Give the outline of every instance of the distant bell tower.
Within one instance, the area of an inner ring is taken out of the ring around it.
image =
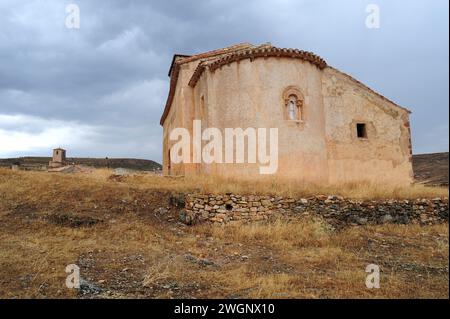
[[[65,165],[66,163],[66,150],[65,150],[61,148],[57,148],[53,150],[53,155],[52,159],[49,163],[49,167],[60,167]]]

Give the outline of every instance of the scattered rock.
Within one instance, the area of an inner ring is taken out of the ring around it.
[[[356,219],[356,223],[360,225],[366,225],[368,221],[368,219],[367,218],[359,217]]]
[[[212,261],[208,259],[206,259],[198,258],[190,254],[186,254],[185,257],[186,260],[191,262],[194,263],[198,264],[202,266],[211,266],[216,264]]]
[[[163,207],[162,207],[155,209],[154,212],[155,213],[162,215],[164,215],[168,213],[169,211],[169,210]]]
[[[193,222],[193,217],[191,213],[187,210],[185,209],[181,209],[179,213],[179,220],[187,225],[191,225]]]
[[[114,170],[114,174],[117,176],[131,175],[131,174],[135,173],[135,171],[130,169],[122,168],[115,168]]]
[[[389,223],[393,221],[393,217],[389,214],[385,214],[387,215],[383,215],[381,218],[381,223]]]
[[[185,207],[186,195],[183,193],[180,193],[176,194],[172,194],[169,199],[170,204],[176,207],[177,208],[183,208]]]
[[[103,290],[103,289],[88,281],[82,278],[80,278],[80,286],[79,293],[83,295],[91,294],[94,295],[100,294]]]

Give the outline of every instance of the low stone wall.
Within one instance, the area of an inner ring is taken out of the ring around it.
[[[409,223],[430,224],[448,222],[449,211],[448,206],[448,198],[405,200],[363,201],[347,199],[335,195],[327,196],[321,195],[309,198],[303,198],[299,199],[267,196],[260,196],[250,195],[246,196],[230,194],[221,195],[205,194],[187,194],[185,198],[184,208],[179,213],[180,220],[187,224],[206,222],[220,223],[260,221],[286,216],[303,216],[308,215],[319,216],[334,224],[340,225],[345,224],[355,225],[393,223],[405,224]]]

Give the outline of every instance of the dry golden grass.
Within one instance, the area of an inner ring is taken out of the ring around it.
[[[223,242],[240,243],[244,245],[256,246],[269,255],[272,259],[262,261],[257,259],[255,264],[247,263],[247,269],[239,275],[231,272],[225,281],[230,280],[232,276],[237,276],[234,282],[239,288],[238,283],[244,281],[254,288],[245,296],[257,298],[261,297],[268,298],[286,297],[295,298],[318,298],[322,297],[343,298],[387,297],[394,298],[446,297],[448,286],[448,225],[438,225],[430,227],[391,225],[349,228],[339,232],[331,231],[328,226],[320,221],[303,220],[286,222],[280,220],[269,224],[255,224],[239,226],[216,227],[201,226],[203,231]],[[364,270],[368,263],[379,264],[382,270],[381,290],[369,290],[364,285],[366,274]],[[432,275],[430,271],[440,270],[439,274]],[[248,249],[250,257],[253,249]],[[371,240],[374,244],[368,245]],[[406,267],[407,271],[401,268]]]
[[[260,185],[250,188],[250,184],[223,185],[215,188],[211,179],[175,179],[142,175],[125,177],[118,181],[110,180],[110,170],[98,170],[93,173],[57,174],[0,170],[0,279],[0,297],[39,298],[84,297],[75,291],[65,287],[65,266],[74,263],[80,266],[83,278],[104,289],[100,296],[104,298],[340,298],[448,298],[448,224],[429,226],[407,225],[390,225],[347,228],[339,231],[332,230],[325,222],[316,219],[280,220],[269,223],[219,226],[211,225],[186,226],[176,222],[176,210],[164,217],[153,213],[154,209],[168,204],[168,197],[171,192],[193,190],[205,192],[245,190],[264,190]],[[446,191],[442,188],[414,188],[407,190],[378,192],[377,196],[403,198],[440,196]],[[65,214],[81,218],[94,217],[102,221],[89,227],[65,225],[48,218],[56,214]],[[365,287],[365,266],[371,262],[381,267],[381,288],[372,290]],[[350,188],[329,192],[322,188],[320,193],[331,193],[360,198],[369,192]],[[274,187],[267,189],[281,195],[285,191]]]
[[[288,180],[269,178],[264,178],[258,181],[229,178],[205,176],[179,177],[168,177],[147,175],[149,176],[130,177],[126,180],[132,185],[147,188],[181,191],[182,192],[223,193],[229,192],[237,194],[245,194],[276,195],[294,197],[303,197],[314,196],[320,194],[334,194],[349,198],[362,199],[400,199],[423,198],[448,197],[448,188],[444,187],[433,187],[416,184],[409,186],[389,186],[382,184],[377,184],[366,182],[359,182],[335,185],[321,186]]]
[[[433,187],[420,184],[414,184],[410,186],[391,186],[366,182],[358,182],[336,185],[323,186],[267,177],[259,181],[207,176],[177,177],[167,177],[142,173],[133,175],[121,177],[121,181],[125,182],[127,186],[139,189],[158,190],[176,192],[221,193],[229,192],[239,194],[276,195],[294,197],[307,197],[322,194],[332,194],[355,199],[408,199],[421,198],[448,197],[448,187]],[[16,187],[19,192],[23,185],[22,177],[26,175],[29,182],[46,185],[60,181],[66,183],[77,183],[81,189],[88,187],[102,186],[109,182],[110,177],[114,171],[110,169],[97,169],[91,172],[70,174],[66,174],[38,172],[13,172],[9,170],[0,168],[0,178],[16,177],[8,187],[14,191]]]

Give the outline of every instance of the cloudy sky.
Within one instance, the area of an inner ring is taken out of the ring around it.
[[[68,156],[113,157],[134,157],[161,160],[161,129],[159,121],[168,91],[167,71],[174,53],[192,54],[244,42],[256,44],[270,42],[276,46],[309,50],[321,56],[331,65],[353,76],[397,103],[412,110],[413,153],[448,151],[449,79],[448,0],[398,0],[394,1],[368,0],[304,0],[254,1],[228,0],[219,1],[79,0],[68,1],[56,0],[0,0],[0,157],[35,155],[50,156],[50,148],[60,146],[68,149]],[[76,3],[80,10],[80,29],[66,28],[66,5]],[[377,4],[380,9],[380,29],[366,28],[367,4]]]

